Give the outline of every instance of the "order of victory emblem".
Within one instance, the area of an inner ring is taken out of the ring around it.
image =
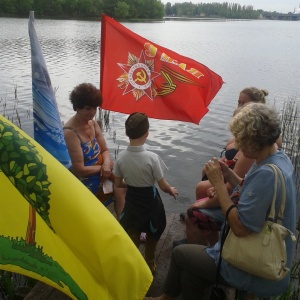
[[[144,90],[150,87],[151,83],[150,76],[151,76],[151,72],[149,69],[145,64],[141,63],[137,63],[130,68],[128,75],[128,80],[131,85],[135,88]]]
[[[132,92],[137,102],[142,96],[146,95],[151,101],[157,94],[153,79],[161,75],[159,73],[154,71],[154,60],[146,60],[143,50],[139,58],[129,52],[128,56],[128,60],[126,64],[117,63],[124,72],[117,80],[119,81],[118,87],[121,89],[124,89],[123,95]]]
[[[157,54],[157,48],[146,42],[144,46],[146,52],[142,51],[139,58],[131,53],[128,54],[128,59],[127,64],[118,63],[118,66],[123,70],[123,74],[117,78],[119,88],[124,90],[123,95],[127,94],[131,92],[136,100],[137,101],[145,95],[151,100],[157,96],[165,96],[174,92],[178,84],[184,84],[195,85],[204,88],[202,84],[193,80],[178,72],[168,67],[167,63],[177,67],[182,71],[182,70],[192,75],[197,79],[198,79],[204,76],[202,72],[192,67],[187,67],[186,63],[181,63],[164,53],[162,53],[159,59],[166,64],[161,65],[159,73],[154,71],[154,59],[146,60],[144,55],[154,58]],[[157,87],[153,80],[159,76],[162,76],[162,83]]]

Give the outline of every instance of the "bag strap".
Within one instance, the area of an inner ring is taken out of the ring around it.
[[[276,165],[272,164],[265,164],[270,167],[271,167],[274,173],[275,178],[274,187],[274,193],[271,207],[270,212],[268,218],[269,221],[275,222],[275,205],[277,196],[278,182],[278,174],[280,178],[281,188],[282,193],[281,194],[281,202],[277,217],[277,223],[282,223],[283,218],[283,214],[285,206],[286,198],[286,192],[284,179],[281,171]]]
[[[281,198],[281,203],[278,214],[278,218],[282,223],[284,211],[285,207],[286,199],[286,190],[284,178],[282,173],[280,169],[275,165],[274,166],[277,170],[277,172],[279,175],[281,183],[281,189],[282,193]]]
[[[285,185],[284,178],[281,171],[276,165],[270,164],[265,164],[269,166],[273,169],[275,176],[275,182],[277,182],[276,176],[278,173],[280,178],[281,184],[282,193],[281,198],[281,203],[278,214],[277,221],[280,225],[282,225],[284,208],[285,208],[286,196],[286,190]],[[272,206],[271,210],[273,210],[273,217],[272,221],[270,220],[272,222],[274,223],[275,211],[275,203],[277,192],[277,185],[275,185],[275,191],[273,199]],[[286,228],[289,233],[291,238],[293,242],[296,242],[296,238],[293,232]],[[267,219],[271,218],[271,211]]]

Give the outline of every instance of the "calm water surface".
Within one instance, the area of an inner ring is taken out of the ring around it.
[[[300,90],[300,22],[284,21],[238,21],[216,22],[194,22],[169,21],[160,23],[123,23],[129,29],[158,44],[202,63],[223,77],[225,83],[209,107],[209,111],[198,125],[181,122],[150,119],[151,129],[147,149],[157,152],[170,168],[165,174],[168,181],[179,189],[179,198],[175,201],[161,192],[167,211],[181,211],[194,200],[195,184],[199,181],[202,165],[212,156],[219,156],[223,146],[230,135],[227,129],[227,124],[236,105],[239,91],[247,86],[255,86],[269,90],[269,103],[275,102],[277,107],[281,109],[283,102],[291,97],[299,98]],[[74,114],[68,99],[69,94],[75,85],[84,82],[90,82],[98,86],[100,81],[100,22],[49,20],[35,20],[35,27],[39,38],[53,86],[56,90],[56,97],[62,121],[65,121]],[[13,116],[16,108],[21,116],[23,129],[32,136],[32,116],[31,70],[30,46],[28,32],[28,19],[16,19],[0,18],[0,114]],[[111,127],[105,134],[112,156],[118,148],[122,151],[127,145],[127,139],[124,134],[124,123],[126,116],[118,113],[111,113]],[[116,139],[112,138],[115,131]]]

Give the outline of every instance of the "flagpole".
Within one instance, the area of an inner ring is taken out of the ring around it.
[[[100,90],[102,94],[103,82],[103,77],[104,69],[103,71],[104,66],[105,48],[105,40],[104,36],[106,31],[106,22],[103,21],[105,14],[101,14],[101,44],[100,55],[101,59],[100,64]]]

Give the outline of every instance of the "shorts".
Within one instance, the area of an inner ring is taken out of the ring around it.
[[[187,211],[187,215],[193,225],[198,227],[202,232],[204,236],[206,236],[216,231],[220,231],[225,218],[220,208],[203,209],[195,208],[189,208]]]

